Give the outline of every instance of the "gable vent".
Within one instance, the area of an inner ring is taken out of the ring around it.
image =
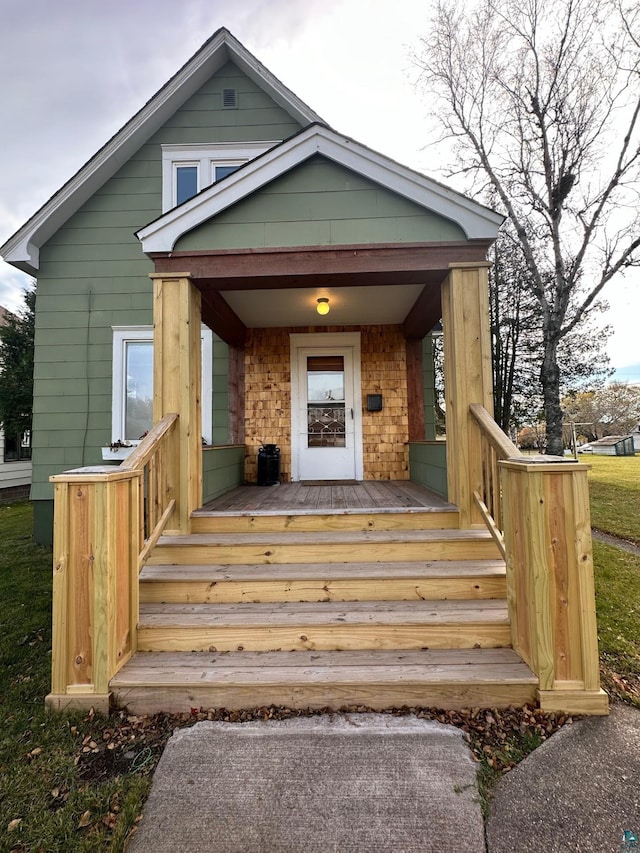
[[[222,94],[223,108],[237,108],[237,90],[234,88],[224,88]]]

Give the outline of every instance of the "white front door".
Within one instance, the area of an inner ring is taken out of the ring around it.
[[[362,479],[362,456],[360,382],[360,358],[359,335],[329,335],[292,335],[292,479],[297,480],[347,480]]]

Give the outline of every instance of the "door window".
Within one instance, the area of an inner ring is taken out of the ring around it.
[[[333,356],[307,356],[307,447],[346,447],[345,400],[345,382],[344,357],[339,355]]]

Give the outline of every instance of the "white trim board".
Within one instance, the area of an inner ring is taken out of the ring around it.
[[[459,193],[388,158],[323,125],[311,126],[247,164],[238,172],[228,176],[223,183],[211,187],[136,232],[145,253],[172,251],[179,238],[316,154],[321,155],[459,225],[469,239],[494,239],[503,220],[502,216]]]

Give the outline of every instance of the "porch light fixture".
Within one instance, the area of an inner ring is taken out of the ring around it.
[[[316,309],[318,314],[323,316],[328,314],[330,310],[329,299],[326,297],[322,297],[317,299],[317,304]]]

